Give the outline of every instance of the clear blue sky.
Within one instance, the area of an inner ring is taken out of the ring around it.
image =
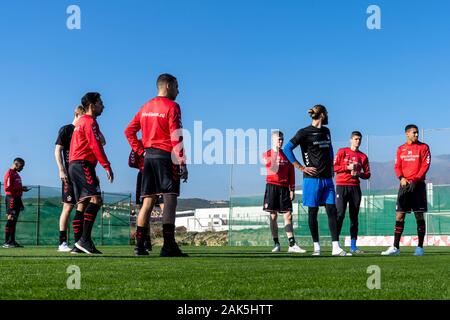
[[[136,172],[127,166],[129,147],[123,133],[125,127],[141,105],[155,95],[155,77],[166,71],[177,76],[180,84],[179,102],[182,108],[184,127],[192,131],[194,120],[202,120],[204,128],[259,128],[263,129],[280,128],[290,137],[309,123],[305,110],[317,103],[326,104],[330,114],[330,128],[336,141],[346,140],[350,130],[358,129],[369,135],[400,135],[405,124],[413,122],[424,128],[449,127],[450,57],[450,1],[437,1],[286,1],[235,0],[111,1],[2,1],[0,5],[0,89],[1,127],[0,169],[5,171],[14,157],[21,156],[28,161],[22,175],[25,183],[58,186],[58,175],[53,157],[54,143],[59,127],[71,121],[73,109],[86,91],[101,91],[106,108],[104,113],[98,120],[108,143],[105,149],[117,174],[114,185],[107,184],[102,168],[98,168],[104,191],[133,191]],[[192,165],[190,169],[190,182],[182,186],[182,197],[198,197],[210,199],[227,199],[229,190],[229,166]],[[371,31],[366,28],[366,9],[371,4],[380,5],[382,12],[382,30]],[[81,7],[82,30],[66,29],[66,9],[71,3]],[[265,186],[255,185],[248,177],[241,187],[243,193],[261,193]]]

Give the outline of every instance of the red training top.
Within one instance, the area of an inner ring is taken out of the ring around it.
[[[181,111],[179,105],[175,102],[165,97],[158,96],[145,103],[129,124],[125,131],[125,135],[133,151],[140,155],[144,154],[144,148],[155,148],[169,152],[174,154],[179,163],[185,163],[183,146],[183,142],[181,115]],[[142,143],[137,137],[137,132],[142,130]]]
[[[350,148],[341,148],[336,155],[334,161],[334,170],[336,174],[336,185],[347,186],[360,186],[360,178],[365,179],[369,179],[371,175],[368,157],[364,153],[360,151],[354,151]],[[351,171],[347,169],[349,164],[356,164],[356,170],[359,174],[359,176],[352,176]]]
[[[112,168],[103,148],[102,142],[104,139],[97,122],[91,115],[82,115],[77,122],[73,134],[70,147],[69,161],[84,160],[96,165],[98,161],[107,172]]]
[[[6,195],[8,196],[17,197],[21,197],[23,193],[22,181],[20,175],[15,170],[11,169],[9,169],[6,173],[4,177],[4,190]]]
[[[292,192],[295,188],[295,174],[294,167],[287,158],[281,149],[277,153],[271,149],[263,153],[263,159],[265,163],[267,171],[266,181],[268,184],[272,184],[284,187],[289,187]]]
[[[394,170],[398,178],[402,177],[406,178],[409,182],[416,182],[425,181],[427,173],[430,167],[431,161],[431,155],[430,150],[428,145],[424,143],[418,142],[419,143],[407,144],[407,143],[399,147],[397,152]]]

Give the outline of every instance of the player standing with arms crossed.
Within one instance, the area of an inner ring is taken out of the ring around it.
[[[103,146],[105,142],[96,119],[104,111],[104,106],[99,93],[95,92],[88,92],[82,99],[82,103],[85,113],[78,121],[75,127],[72,138],[70,147],[69,164],[69,176],[73,183],[75,197],[79,210],[84,213],[81,235],[80,239],[76,242],[74,252],[80,251],[90,254],[100,254],[101,252],[97,250],[92,239],[92,230],[97,215],[103,203],[101,196],[100,184],[95,169],[98,162],[102,165],[106,172],[109,182],[112,183],[114,179],[114,175],[109,161],[104,151]]]
[[[281,252],[281,246],[278,237],[278,225],[277,221],[278,213],[284,214],[285,228],[289,243],[288,253],[306,253],[306,251],[298,246],[295,241],[294,234],[292,216],[292,201],[294,200],[295,182],[295,172],[293,166],[286,157],[281,149],[284,141],[284,134],[280,131],[274,131],[272,134],[272,148],[263,154],[263,159],[265,163],[267,171],[266,182],[267,182],[264,200],[264,206],[263,210],[270,213],[270,222],[271,230],[275,246],[272,252]]]
[[[428,211],[427,201],[426,184],[425,182],[426,176],[431,164],[431,153],[428,145],[419,141],[418,137],[419,131],[416,125],[412,124],[405,127],[407,142],[398,148],[395,163],[395,173],[400,182],[400,186],[397,199],[396,218],[394,241],[395,244],[380,254],[386,256],[400,254],[400,242],[404,227],[406,213],[414,212],[417,222],[418,246],[415,251],[414,255],[423,257],[424,253],[423,245],[426,232],[426,226],[424,217],[424,213]]]
[[[331,134],[329,129],[324,126],[328,124],[328,113],[326,108],[322,105],[316,105],[307,111],[312,119],[312,124],[306,128],[300,129],[284,148],[284,153],[292,164],[298,169],[303,172],[303,205],[308,207],[309,225],[314,245],[314,251],[313,256],[321,256],[321,250],[319,241],[318,218],[319,206],[325,206],[328,217],[328,223],[332,241],[332,256],[352,256],[344,251],[340,246],[337,225],[337,212],[335,204],[335,192],[333,180],[333,161],[334,157],[331,140]],[[297,160],[292,151],[299,145],[300,145],[305,166],[302,166]]]
[[[145,249],[144,244],[148,230],[148,226],[150,215],[157,200],[158,195],[163,195],[164,202],[163,215],[163,233],[164,243],[160,253],[161,257],[183,257],[188,255],[181,251],[175,240],[175,220],[177,201],[180,191],[180,178],[187,182],[188,174],[184,155],[181,116],[181,110],[175,99],[179,93],[177,79],[169,74],[163,74],[158,77],[157,82],[158,95],[145,103],[126,128],[125,134],[132,149],[135,153],[145,158],[141,195],[143,202],[139,214],[137,223],[135,256],[142,256],[149,255]],[[138,131],[142,131],[142,143],[137,137]]]
[[[334,161],[334,170],[336,174],[336,198],[338,233],[341,234],[342,227],[346,212],[347,206],[349,204],[350,225],[351,245],[350,249],[351,253],[361,254],[365,252],[358,249],[356,244],[357,240],[359,223],[358,218],[362,195],[360,184],[360,179],[369,179],[371,175],[368,157],[358,149],[361,147],[362,135],[359,131],[352,132],[350,141],[351,147],[339,149]]]

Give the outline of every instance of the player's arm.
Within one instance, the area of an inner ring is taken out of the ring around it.
[[[289,166],[289,179],[288,179],[290,191],[290,195],[291,201],[293,201],[295,197],[295,170],[293,165],[291,163]]]
[[[425,181],[425,177],[430,168],[431,162],[431,153],[429,147],[425,144],[424,147],[421,151],[420,158],[421,156],[421,166],[419,171],[417,175],[413,178],[413,182]]]
[[[137,134],[141,129],[141,125],[140,121],[141,117],[141,109],[133,118],[125,130],[125,135],[132,149],[137,155],[141,156],[145,153],[144,147],[142,141],[138,139]]]
[[[369,162],[368,157],[365,157],[364,161],[363,162],[363,172],[360,173],[359,177],[362,179],[366,180],[370,179],[371,175],[370,166]]]
[[[334,159],[334,172],[337,173],[344,173],[350,171],[344,163],[344,158],[345,154],[343,150],[344,149],[340,149],[336,155]]]
[[[303,172],[310,175],[314,175],[318,172],[315,168],[302,166],[298,160],[296,158],[293,152],[293,151],[300,143],[304,138],[304,134],[302,130],[299,130],[293,138],[287,143],[283,149],[284,154],[285,154],[288,159],[293,165],[294,167]]]
[[[101,165],[105,170],[107,174],[108,180],[112,183],[114,179],[114,175],[112,170],[111,165],[104,151],[99,132],[101,132],[96,121],[95,121],[90,124],[86,126],[86,136],[90,147],[92,151]]]
[[[58,144],[55,147],[54,155],[58,167],[60,179],[65,182],[67,183],[68,179],[66,170],[63,164],[63,155],[62,157],[63,146]]]
[[[172,147],[173,151],[172,156],[174,154],[176,163],[180,165],[180,170],[179,174],[183,182],[187,182],[188,177],[188,173],[184,151],[183,138],[182,128],[181,113],[180,106],[176,105],[168,111],[168,115],[169,127]]]
[[[394,170],[397,177],[400,181],[401,186],[404,187],[408,185],[409,183],[409,181],[403,176],[402,161],[400,156],[401,150],[401,148],[398,148],[395,161]]]

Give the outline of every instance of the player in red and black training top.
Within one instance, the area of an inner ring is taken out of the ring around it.
[[[102,100],[99,93],[95,92],[88,92],[82,99],[82,103],[85,113],[76,123],[70,146],[69,165],[69,175],[73,184],[75,199],[78,205],[77,209],[83,213],[83,224],[79,226],[78,232],[81,236],[78,235],[79,239],[75,244],[74,253],[82,251],[89,254],[102,252],[97,250],[91,236],[94,223],[98,212],[102,205],[102,201],[99,180],[96,174],[95,168],[98,161],[105,170],[109,181],[111,184],[114,178],[113,171],[103,148],[105,141],[98,124],[96,118],[102,114],[104,108]]]
[[[340,236],[347,207],[349,204],[350,225],[351,245],[350,249],[351,253],[360,254],[365,253],[361,250],[359,250],[356,244],[357,240],[359,221],[358,217],[359,213],[362,195],[360,184],[360,179],[369,179],[371,175],[368,157],[364,153],[359,150],[362,139],[362,134],[358,131],[353,131],[350,140],[351,147],[339,149],[334,161],[334,170],[336,174],[336,199],[338,232]]]
[[[21,158],[15,158],[13,164],[5,174],[4,179],[4,189],[6,197],[5,197],[7,220],[5,228],[5,243],[3,244],[3,248],[24,247],[15,241],[15,239],[17,222],[20,212],[24,210],[22,199],[22,195],[24,191],[26,192],[31,190],[27,187],[22,186],[22,181],[19,174],[23,169],[25,165],[25,161]]]
[[[71,140],[76,123],[80,117],[84,114],[84,110],[82,106],[79,106],[75,109],[73,122],[60,128],[57,139],[55,143],[55,159],[57,164],[62,185],[62,198],[63,208],[60,216],[59,225],[59,243],[58,252],[67,252],[71,251],[67,242],[67,225],[71,211],[75,203],[75,198],[73,190],[72,182],[69,177],[68,173],[69,169],[69,157]],[[83,212],[77,211],[73,221],[73,229],[77,230],[77,221],[82,220]],[[75,242],[79,240],[78,233],[75,231]]]
[[[169,74],[162,74],[157,79],[158,96],[145,103],[129,124],[124,133],[133,151],[139,155],[145,157],[142,190],[143,203],[138,218],[136,235],[137,245],[135,252],[137,256],[149,254],[144,247],[144,243],[148,229],[149,219],[158,195],[163,195],[164,202],[163,219],[163,231],[164,243],[160,253],[162,257],[175,256],[187,256],[178,246],[175,240],[175,216],[177,201],[180,191],[180,178],[187,182],[188,174],[184,154],[181,118],[181,110],[175,100],[179,92],[177,79]],[[142,142],[137,137],[137,133],[142,130]]]
[[[282,149],[284,138],[284,134],[280,131],[274,131],[272,134],[272,148],[263,154],[263,160],[265,164],[267,172],[266,179],[266,187],[264,199],[264,206],[263,210],[270,213],[270,223],[272,235],[275,246],[272,252],[281,252],[281,247],[278,236],[278,225],[277,221],[278,213],[284,214],[285,229],[289,244],[288,253],[305,253],[306,251],[299,247],[296,243],[294,235],[292,216],[292,201],[294,200],[295,182],[295,174],[294,167],[285,156]]]
[[[426,227],[424,217],[424,213],[428,211],[426,185],[425,180],[431,164],[431,155],[429,146],[423,143],[418,140],[419,130],[416,125],[411,124],[405,127],[407,142],[398,148],[395,163],[395,173],[400,182],[400,186],[397,200],[396,217],[396,221],[393,245],[381,254],[384,255],[396,255],[400,254],[400,242],[404,227],[406,213],[414,212],[417,222],[418,244],[414,255],[419,256],[424,255],[423,245],[426,231]]]

